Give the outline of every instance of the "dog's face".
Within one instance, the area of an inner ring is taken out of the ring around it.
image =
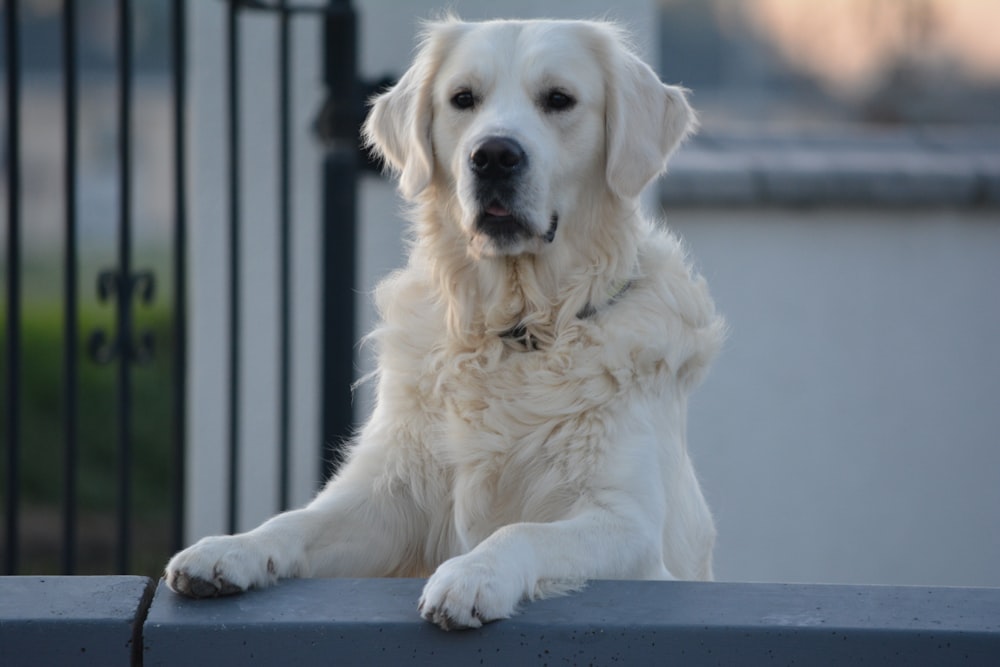
[[[554,24],[532,24],[489,23],[465,34],[449,52],[432,84],[433,119],[431,133],[437,168],[456,193],[461,209],[461,225],[471,241],[473,253],[487,256],[537,252],[544,244],[554,242],[560,221],[600,173],[604,163],[604,81],[599,64],[575,31],[554,29]]]
[[[451,20],[431,25],[414,63],[394,88],[377,99],[365,127],[368,140],[399,173],[402,193],[412,199],[429,187],[443,188],[457,205],[457,221],[475,257],[489,257],[543,252],[573,220],[576,208],[601,196],[632,199],[663,169],[667,156],[687,131],[693,116],[680,89],[663,85],[652,71],[626,49],[614,27],[601,23],[558,21],[501,21],[471,24]]]

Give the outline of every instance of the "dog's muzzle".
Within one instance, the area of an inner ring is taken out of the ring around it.
[[[481,141],[472,151],[469,157],[469,167],[476,180],[476,195],[482,209],[476,224],[477,232],[485,234],[501,244],[511,243],[520,238],[535,236],[537,232],[518,210],[521,180],[528,168],[528,155],[520,144],[510,137],[490,136]],[[558,216],[553,213],[548,229],[540,235],[548,244],[554,239]]]

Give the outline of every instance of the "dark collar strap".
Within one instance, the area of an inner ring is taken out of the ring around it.
[[[522,342],[527,349],[538,350],[537,342],[532,339],[524,324],[520,322],[514,326],[500,334],[501,338],[513,340]],[[630,290],[634,282],[631,278],[615,284],[616,289],[611,290],[611,295],[602,308],[612,305],[618,301]],[[592,304],[588,303],[577,313],[576,317],[581,320],[588,319],[596,315],[599,309]]]

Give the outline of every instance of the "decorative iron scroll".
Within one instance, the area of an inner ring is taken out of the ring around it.
[[[89,336],[87,348],[90,357],[96,364],[107,365],[116,360],[123,354],[128,361],[140,365],[145,365],[153,359],[155,350],[155,338],[153,332],[147,329],[140,332],[133,341],[130,337],[133,322],[118,322],[115,334],[110,334],[104,329],[96,329]],[[143,305],[151,305],[155,297],[155,275],[150,271],[141,271],[130,274],[122,287],[121,272],[115,269],[105,269],[98,274],[96,288],[99,302],[103,304],[113,300],[138,298]]]

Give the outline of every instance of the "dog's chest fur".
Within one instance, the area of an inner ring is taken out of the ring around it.
[[[406,413],[421,422],[409,424],[408,432],[423,434],[420,449],[439,465],[440,484],[455,509],[454,526],[462,550],[469,549],[501,526],[522,521],[544,522],[566,517],[622,453],[615,429],[620,428],[623,411],[641,395],[654,397],[676,386],[678,373],[704,364],[717,347],[714,312],[687,304],[697,303],[704,286],[691,280],[675,241],[666,236],[652,244],[662,250],[625,297],[592,317],[576,319],[537,349],[513,346],[498,333],[474,335],[460,342],[448,333],[445,300],[435,296],[435,284],[413,266],[391,278],[377,295],[385,324],[379,333],[381,377],[380,392],[392,392],[395,405],[407,405]]]
[[[501,526],[516,521],[551,521],[565,514],[589,484],[592,472],[606,462],[607,451],[606,414],[623,388],[610,374],[586,358],[585,346],[578,344],[569,349],[513,352],[500,341],[491,341],[480,350],[458,356],[458,362],[439,367],[438,384],[443,418],[441,452],[452,470],[455,505],[463,514],[455,517],[459,536],[473,545]]]
[[[552,348],[515,349],[496,336],[483,338],[479,347],[457,350],[446,346],[428,353],[420,385],[435,390],[423,392],[428,414],[437,422],[432,430],[441,434],[440,440],[429,444],[447,467],[455,509],[454,525],[462,550],[471,548],[503,525],[524,521],[549,522],[572,514],[573,508],[598,483],[595,478],[621,456],[613,430],[619,413],[636,392],[649,392],[666,385],[667,365],[660,359],[654,360],[644,344],[616,348],[613,356],[606,348],[608,318],[628,317],[628,306],[622,304],[598,318],[574,323],[574,334],[559,336]]]

